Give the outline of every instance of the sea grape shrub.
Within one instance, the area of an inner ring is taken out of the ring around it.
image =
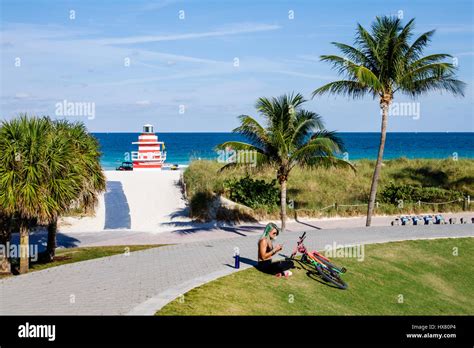
[[[401,185],[397,185],[392,182],[390,182],[387,186],[386,185],[380,193],[380,201],[386,203],[398,204],[400,200],[407,202],[412,201],[412,197],[414,188],[414,186],[402,184]]]
[[[401,199],[404,202],[410,202],[415,203],[419,201],[433,203],[447,202],[449,201],[462,200],[464,196],[462,192],[434,187],[426,187],[403,184],[396,184],[391,182],[384,187],[380,194],[380,202],[387,203],[398,204]]]
[[[229,193],[229,198],[233,201],[244,205],[254,209],[257,208],[272,208],[278,205],[279,199],[279,190],[276,184],[276,180],[272,180],[271,182],[267,182],[264,180],[253,179],[249,176],[238,179],[232,179],[226,180],[224,184],[225,188]]]

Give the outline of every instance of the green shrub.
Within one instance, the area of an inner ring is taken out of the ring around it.
[[[463,199],[463,195],[461,192],[453,190],[449,190],[436,187],[424,187],[405,184],[397,184],[390,182],[380,193],[380,201],[386,203],[398,204],[399,200],[406,202],[416,202],[420,201],[425,202],[435,203],[451,201]]]
[[[418,200],[426,202],[444,202],[456,200],[463,200],[464,196],[461,192],[453,190],[448,190],[435,187],[424,187],[422,188],[418,188],[415,194],[418,198]]]
[[[225,188],[230,191],[230,199],[238,203],[245,205],[254,209],[256,208],[263,207],[271,208],[277,205],[279,200],[279,190],[276,186],[276,180],[273,180],[269,183],[264,180],[252,179],[248,175],[239,179],[229,179],[225,181]]]

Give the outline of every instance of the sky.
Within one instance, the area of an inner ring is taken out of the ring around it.
[[[250,114],[261,120],[254,107],[257,98],[279,96],[286,93],[301,93],[308,100],[304,107],[321,115],[328,129],[344,132],[375,132],[380,130],[380,114],[378,101],[368,97],[356,100],[340,96],[322,96],[311,99],[312,90],[339,78],[328,64],[318,60],[321,54],[339,54],[331,42],[353,43],[357,22],[368,28],[377,15],[397,15],[405,21],[416,17],[416,35],[436,28],[436,34],[425,54],[446,53],[453,55],[458,68],[458,78],[467,83],[465,98],[455,97],[448,94],[432,93],[414,100],[402,95],[395,95],[395,103],[413,108],[390,117],[388,130],[392,132],[448,132],[474,131],[474,14],[472,0],[366,1],[333,0],[329,1],[236,0],[196,1],[124,1],[0,0],[0,60],[0,119],[10,119],[21,113],[83,121],[91,132],[138,132],[145,123],[154,123],[156,132],[229,132],[238,125],[238,115]]]

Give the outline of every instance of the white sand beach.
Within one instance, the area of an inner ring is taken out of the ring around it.
[[[144,232],[157,232],[169,230],[169,224],[174,221],[187,221],[185,211],[186,205],[178,184],[181,171],[162,170],[164,171],[104,171],[107,178],[107,191],[100,196],[95,216],[79,218],[71,217],[63,218],[59,226],[61,232],[96,232],[104,230],[130,230]]]

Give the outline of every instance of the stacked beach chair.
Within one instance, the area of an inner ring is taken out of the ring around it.
[[[444,224],[457,224],[457,218],[453,217],[449,219],[447,223],[445,219],[441,214],[435,214],[433,215],[403,215],[396,218],[391,223],[392,226],[419,225],[428,225],[435,224],[439,225]],[[460,223],[464,224],[468,223],[468,219],[464,217],[460,217]],[[474,216],[471,221],[474,225]]]

